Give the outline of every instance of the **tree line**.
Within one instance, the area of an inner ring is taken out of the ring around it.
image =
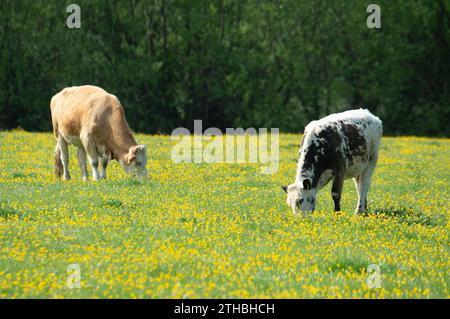
[[[92,84],[100,86],[119,97],[130,125],[135,131],[150,133],[169,133],[176,127],[192,128],[194,119],[203,119],[203,127],[277,127],[286,132],[300,132],[309,121],[330,113],[358,107],[367,107],[383,120],[385,134],[449,135],[450,102],[450,3],[443,0],[378,1],[381,11],[381,29],[369,29],[366,23],[368,2],[357,0],[334,1],[268,0],[82,0],[76,2],[81,9],[81,28],[69,29],[66,24],[68,4],[76,1],[49,1],[1,0],[0,5],[0,129],[22,128],[33,131],[51,130],[49,99],[62,88],[73,85]]]

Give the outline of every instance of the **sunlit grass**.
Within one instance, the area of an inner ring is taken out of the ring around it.
[[[260,164],[175,164],[169,159],[174,142],[167,136],[137,135],[138,142],[149,144],[148,180],[134,180],[126,177],[116,162],[109,165],[108,180],[97,182],[82,182],[75,156],[75,149],[71,147],[71,182],[60,182],[54,178],[52,169],[54,144],[53,135],[21,132],[0,132],[0,297],[53,297],[62,298],[95,297],[194,298],[199,297],[276,298],[365,298],[394,298],[449,297],[449,243],[450,139],[406,138],[383,138],[379,161],[369,194],[370,212],[363,216],[352,216],[357,201],[353,181],[346,181],[342,202],[343,214],[334,214],[329,185],[319,193],[317,211],[306,219],[295,217],[285,203],[285,195],[280,186],[293,182],[300,135],[288,134],[280,136],[280,169],[276,175],[260,175]],[[81,289],[69,289],[66,285],[69,264],[79,264],[81,269]],[[379,264],[381,272],[381,288],[370,289],[366,284],[368,264]]]

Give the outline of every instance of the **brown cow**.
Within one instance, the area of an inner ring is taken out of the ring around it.
[[[70,175],[68,169],[69,156],[68,149],[68,144],[73,144],[78,148],[77,155],[79,165],[83,176],[83,180],[87,180],[88,174],[86,163],[86,155],[91,165],[94,180],[106,178],[106,169],[108,160],[116,159],[127,173],[135,173],[139,176],[146,176],[146,165],[147,159],[146,146],[137,144],[127,123],[122,106],[115,96],[98,87],[85,85],[87,86],[69,87],[64,89],[52,97],[50,104],[53,128],[57,143],[55,151],[55,171],[58,177],[63,176],[64,180],[70,180]],[[102,167],[102,171],[99,175],[98,166],[99,162]]]

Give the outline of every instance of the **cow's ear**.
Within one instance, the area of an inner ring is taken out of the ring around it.
[[[287,186],[281,186],[283,190],[287,193]]]
[[[128,154],[125,156],[126,164],[129,165],[130,165],[132,160],[136,157],[134,156],[136,155]]]
[[[311,181],[309,179],[305,179],[304,181],[303,179],[303,189],[308,190],[312,189],[311,188]]]
[[[126,163],[128,166],[131,162],[136,156],[137,151],[137,147],[135,146],[131,146],[133,147],[130,147],[128,154],[126,156]]]

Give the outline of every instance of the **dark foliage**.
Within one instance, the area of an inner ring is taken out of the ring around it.
[[[87,84],[98,85],[118,96],[126,110],[127,119],[133,130],[148,133],[169,132],[180,126],[192,128],[194,119],[204,119],[204,127],[278,127],[284,131],[301,131],[307,122],[330,113],[356,107],[367,107],[382,118],[387,134],[449,135],[450,105],[450,5],[444,0],[378,1],[382,10],[382,29],[369,29],[366,25],[368,1],[355,0],[335,1],[321,0],[309,1],[287,0],[257,1],[231,0],[134,0],[112,1],[107,0],[47,1],[2,0],[0,4],[0,129],[20,127],[29,130],[51,130],[49,102],[52,95],[67,86]],[[81,8],[81,29],[68,29],[66,25],[66,6],[75,1]]]

